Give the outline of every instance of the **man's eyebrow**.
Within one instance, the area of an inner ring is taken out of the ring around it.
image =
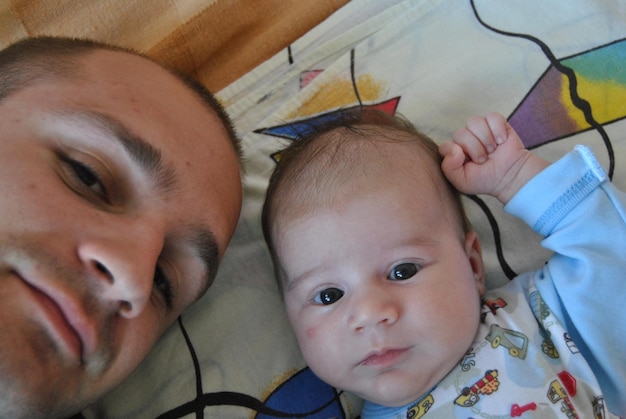
[[[162,159],[162,152],[146,140],[135,134],[127,127],[115,118],[99,112],[79,110],[61,114],[64,117],[84,121],[95,126],[108,135],[108,137],[120,143],[133,160],[156,181],[158,188],[165,192],[170,192],[176,183],[176,176],[173,168],[165,164]]]
[[[192,248],[196,251],[205,268],[205,274],[201,281],[198,296],[199,299],[207,290],[215,279],[219,262],[219,246],[215,237],[209,228],[202,225],[192,225],[190,235],[187,241]]]

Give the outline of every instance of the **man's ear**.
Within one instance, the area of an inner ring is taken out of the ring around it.
[[[465,237],[465,249],[476,283],[478,289],[481,296],[484,294],[486,285],[485,273],[480,242],[476,232],[470,230]]]

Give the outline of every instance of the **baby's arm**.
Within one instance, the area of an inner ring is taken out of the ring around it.
[[[473,117],[468,119],[465,128],[456,132],[452,140],[441,144],[439,151],[443,158],[442,169],[449,181],[460,191],[467,194],[489,194],[499,199],[505,205],[517,191],[532,178],[549,165],[549,162],[537,156],[525,148],[519,137],[502,115],[495,113],[490,113],[485,117]]]
[[[532,280],[552,313],[568,329],[569,335],[592,368],[604,394],[607,406],[612,412],[626,418],[626,361],[623,354],[626,343],[626,312],[623,308],[626,291],[624,249],[626,245],[626,194],[619,191],[611,184],[589,149],[581,147],[569,153],[545,170],[549,163],[525,149],[518,136],[500,115],[490,114],[485,118],[469,118],[466,128],[455,133],[453,140],[441,145],[440,152],[443,157],[442,168],[449,181],[462,192],[491,194],[507,205],[505,211],[523,220],[543,237],[542,245],[555,253],[540,270],[523,275],[520,281]],[[542,170],[543,174],[533,179]]]

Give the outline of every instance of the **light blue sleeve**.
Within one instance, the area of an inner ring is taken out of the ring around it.
[[[555,252],[547,264],[536,273],[538,289],[553,312],[565,326],[597,377],[605,396],[607,406],[613,412],[626,418],[626,194],[618,190],[609,182],[605,173],[587,147],[577,146],[575,150],[547,168],[524,186],[505,207],[506,211],[522,219],[543,237],[542,245]]]

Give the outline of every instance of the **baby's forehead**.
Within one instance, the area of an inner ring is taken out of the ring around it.
[[[386,145],[393,144],[409,146],[416,145],[421,145],[427,138],[416,132],[410,132],[394,127],[365,124],[347,127],[337,127],[321,133],[310,141],[314,144],[338,144],[345,145],[349,147],[383,147]]]
[[[424,141],[412,134],[394,130],[377,131],[373,130],[362,133],[355,133],[348,131],[339,136],[335,133],[324,134],[328,138],[320,138],[318,144],[312,144],[313,148],[309,160],[304,159],[300,163],[306,166],[305,170],[317,171],[318,176],[330,178],[337,178],[344,182],[357,181],[361,178],[404,176],[416,176],[420,177],[425,174],[440,176],[440,166],[437,155],[433,155],[433,150],[428,148]]]
[[[318,167],[326,168],[329,177],[335,173],[348,166],[361,167],[374,167],[382,165],[393,164],[393,160],[420,160],[436,162],[425,141],[415,134],[388,128],[363,126],[357,128],[358,132],[349,128],[338,128],[320,135],[314,139],[302,149],[298,164],[312,170]]]
[[[415,193],[419,193],[427,183],[437,189],[442,185],[443,179],[438,162],[414,139],[402,132],[403,138],[399,141],[386,137],[374,137],[370,138],[356,137],[350,132],[347,136],[339,137],[319,138],[319,144],[310,144],[311,148],[300,155],[291,173],[285,173],[282,186],[277,191],[275,210],[296,215],[324,208],[332,208],[346,200],[366,194],[381,188],[395,188],[407,183],[413,186]],[[403,191],[411,189],[404,186]]]

